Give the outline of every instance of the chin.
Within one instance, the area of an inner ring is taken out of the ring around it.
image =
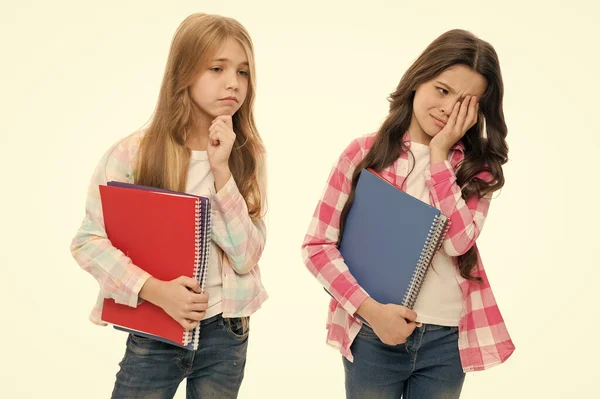
[[[227,115],[232,116],[239,110],[231,107],[225,107],[216,112],[219,112],[218,115]]]
[[[227,115],[232,116],[231,110],[214,110],[216,111],[211,111],[209,114],[213,119],[218,117],[221,116]]]
[[[433,124],[429,130],[430,131],[426,131],[427,134],[432,137],[436,136],[437,134],[443,130],[443,128],[438,126],[434,124],[434,126]]]
[[[435,137],[441,130],[442,129],[436,129],[438,130],[432,129],[428,130],[423,130],[425,134],[431,138]]]

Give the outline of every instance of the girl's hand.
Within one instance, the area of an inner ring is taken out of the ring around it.
[[[477,123],[479,108],[479,104],[475,96],[467,96],[462,102],[458,102],[454,105],[453,110],[446,124],[438,134],[434,136],[429,145],[432,152],[438,152],[447,154],[452,146],[461,139],[468,130]]]
[[[160,307],[186,330],[191,330],[198,326],[199,322],[204,318],[208,305],[208,293],[200,293],[199,281],[189,277],[182,276],[178,278],[167,282],[150,277],[140,291],[139,296]]]
[[[209,139],[207,149],[208,158],[213,173],[218,172],[223,174],[229,170],[228,160],[237,135],[233,132],[232,123],[232,117],[229,115],[223,115],[214,119],[209,129]]]
[[[365,318],[375,333],[384,344],[391,345],[398,345],[406,342],[407,338],[411,335],[416,327],[422,325],[415,323],[417,316],[415,312],[403,306],[392,304],[382,304],[369,297],[357,312],[364,318]]]

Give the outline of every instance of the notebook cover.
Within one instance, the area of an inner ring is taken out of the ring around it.
[[[370,170],[364,169],[360,174],[356,189],[354,202],[347,217],[340,246],[340,251],[351,273],[370,296],[381,303],[401,304],[429,235],[431,227],[440,211],[426,203],[406,193]]]
[[[156,278],[166,282],[181,276],[194,277],[196,246],[196,204],[199,199],[189,196],[167,195],[147,190],[138,190],[111,185],[106,186],[100,185],[100,190],[106,233],[112,244],[130,258],[135,265],[143,269]],[[160,308],[146,301],[142,302],[135,308],[117,303],[112,299],[104,299],[102,320],[111,324],[161,337],[182,345],[185,331],[182,326]]]

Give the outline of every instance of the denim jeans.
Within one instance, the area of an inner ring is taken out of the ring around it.
[[[173,398],[181,382],[186,379],[187,398],[236,398],[244,375],[249,330],[243,331],[241,318],[225,319],[220,314],[201,321],[201,330],[198,350],[192,351],[169,344],[132,334],[128,335],[125,354],[120,364],[120,369],[117,374],[112,398],[134,398],[157,399]]]
[[[351,347],[354,358],[353,363],[344,358],[346,397],[350,399],[366,398],[371,399],[396,398],[415,399],[450,399],[459,398],[465,376],[461,365],[458,348],[458,328],[425,324],[421,327],[416,328],[406,343],[394,346],[385,345],[369,326],[363,325]]]

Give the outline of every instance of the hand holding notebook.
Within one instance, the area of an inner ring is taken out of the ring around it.
[[[141,298],[150,302],[161,308],[176,321],[186,330],[193,330],[205,316],[208,305],[208,292],[203,292],[197,280],[189,277],[181,276],[170,281],[161,281],[151,277],[144,285],[139,294]]]
[[[382,304],[370,297],[366,299],[359,308],[357,312],[362,319],[371,327],[382,342],[388,345],[398,345],[404,343],[412,333],[416,327],[420,327],[422,323],[414,323],[418,315],[413,311],[403,306],[394,304]]]

